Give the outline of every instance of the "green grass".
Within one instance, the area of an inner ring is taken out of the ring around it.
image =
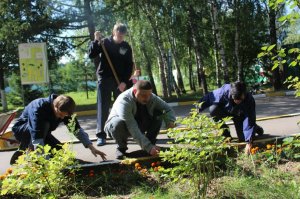
[[[262,199],[277,198],[300,198],[300,191],[299,187],[300,183],[299,179],[296,179],[295,176],[274,170],[269,169],[264,171],[258,176],[248,176],[242,175],[230,177],[231,176],[225,176],[218,182],[217,189],[219,193],[218,196],[214,196],[214,198],[258,198]]]
[[[87,98],[86,92],[75,92],[65,93],[65,95],[71,96],[75,101],[77,106],[76,110],[78,111],[87,110],[92,110],[96,109],[97,94],[96,91],[90,91],[88,94],[89,98]],[[195,101],[199,100],[202,94],[201,95],[199,91],[196,92],[192,91],[187,91],[187,93],[177,98],[174,93],[172,97],[163,99],[167,102],[174,102],[191,101]]]
[[[88,99],[87,96],[86,92],[75,92],[65,93],[65,95],[67,95],[73,98],[77,105],[77,106],[86,105],[91,105],[96,104],[97,99],[97,95],[96,91],[89,91],[88,94]]]
[[[107,199],[117,199],[121,198],[142,199],[158,199],[156,198],[163,199],[187,199],[192,198],[192,196],[186,193],[182,192],[182,190],[175,186],[167,188],[168,189],[153,187],[148,186],[150,185],[145,185],[141,184],[140,186],[133,187],[128,194],[114,194],[103,196],[100,198]],[[87,195],[83,194],[76,194],[70,197],[72,199],[84,199],[88,197]]]

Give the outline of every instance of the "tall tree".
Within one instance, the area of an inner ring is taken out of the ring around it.
[[[57,61],[60,56],[66,53],[69,47],[68,42],[63,39],[53,37],[60,34],[60,30],[68,24],[67,20],[56,15],[54,16],[46,1],[30,0],[25,2],[21,1],[15,1],[13,2],[6,0],[0,2],[0,21],[1,25],[0,32],[0,49],[1,59],[0,68],[1,66],[0,75],[0,90],[4,91],[4,74],[10,70],[14,70],[17,67],[11,67],[18,65],[18,43],[25,42],[48,42],[48,57],[50,68],[53,62]],[[2,108],[6,110],[7,106]],[[1,92],[3,96],[5,92]],[[5,99],[4,95],[1,99]],[[4,106],[7,103],[3,103]]]
[[[147,51],[145,45],[145,41],[142,40],[141,43],[141,50],[145,58],[146,62],[146,71],[149,76],[151,84],[154,86],[152,86],[153,88],[153,93],[157,95],[157,91],[154,80],[151,67],[152,65],[152,63]]]
[[[168,64],[166,52],[164,47],[158,25],[158,23],[157,19],[154,18],[155,14],[154,14],[152,9],[148,3],[147,3],[143,5],[140,5],[142,10],[144,11],[148,20],[151,25],[154,35],[155,39],[155,43],[157,47],[157,49],[159,53],[159,60],[160,74],[160,78],[162,82],[163,97],[170,97],[171,95],[171,91],[168,86],[168,85],[172,84],[168,81],[170,81],[170,77],[169,79],[167,75],[168,73],[169,72],[166,70],[168,66]]]
[[[224,75],[224,79],[225,83],[229,83],[229,71],[228,66],[226,60],[225,52],[224,47],[222,40],[221,33],[221,29],[218,22],[218,9],[217,0],[212,0],[210,1],[211,9],[211,14],[213,29],[215,33],[216,37],[217,48],[219,51],[220,58],[221,60],[221,64],[223,71]]]
[[[188,8],[189,22],[189,26],[193,43],[194,48],[195,52],[196,62],[197,66],[198,82],[201,87],[203,91],[203,94],[207,94],[208,92],[207,84],[205,75],[204,71],[203,60],[200,43],[197,36],[198,30],[196,20],[197,17],[196,16],[194,8],[190,5]]]
[[[276,20],[276,10],[272,9],[269,9],[268,16],[269,14],[269,31],[270,35],[269,40],[270,38],[270,44],[274,45],[275,43],[275,47],[272,49],[274,56],[277,52],[277,37]],[[279,67],[278,67],[272,70],[273,77],[272,75],[272,80],[273,86],[275,90],[278,90],[282,88],[282,84],[280,76]]]
[[[234,0],[234,4],[235,20],[235,55],[238,70],[238,74],[237,77],[238,81],[242,81],[244,80],[243,75],[243,69],[240,56],[240,35],[239,37],[240,31],[240,0]]]
[[[174,4],[170,4],[166,3],[163,7],[164,13],[163,15],[165,16],[164,18],[166,22],[164,26],[163,26],[165,30],[171,50],[174,62],[175,67],[177,72],[177,77],[178,86],[180,90],[182,93],[186,93],[184,86],[181,69],[179,63],[179,57],[180,59],[176,42],[177,38],[175,37],[177,36],[175,32],[178,30],[179,33],[181,31],[177,28],[176,30],[176,27],[178,27],[178,18],[176,9]]]

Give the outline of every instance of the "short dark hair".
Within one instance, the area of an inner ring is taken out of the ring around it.
[[[120,23],[116,23],[114,26],[113,30],[115,33],[115,31],[119,32],[123,34],[126,34],[127,32],[127,28],[125,24]]]
[[[135,85],[134,85],[137,90],[152,90],[152,86],[150,82],[151,81],[142,80],[138,80]]]
[[[62,112],[66,112],[69,114],[67,115],[72,115],[74,112],[76,106],[75,102],[70,96],[60,95],[55,98],[53,103],[56,108],[60,111]]]
[[[243,95],[245,96],[247,91],[246,86],[247,85],[243,82],[237,81],[231,84],[231,89],[230,93],[233,99],[238,100],[240,100]]]

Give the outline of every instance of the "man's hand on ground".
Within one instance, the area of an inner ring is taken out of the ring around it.
[[[167,128],[174,128],[175,127],[175,123],[174,122],[170,122],[169,124],[168,122]]]
[[[153,146],[151,150],[150,151],[150,155],[153,156],[158,156],[160,151],[160,147],[156,146]]]
[[[247,143],[245,149],[245,154],[247,155],[251,154],[252,143],[251,145],[251,143]]]
[[[91,151],[94,156],[97,157],[97,155],[100,155],[103,160],[106,160],[106,156],[105,158],[106,154],[98,150],[91,144],[87,147],[91,150]]]

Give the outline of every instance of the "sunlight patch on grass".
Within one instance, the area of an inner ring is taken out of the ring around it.
[[[95,91],[89,91],[88,94],[88,99],[87,96],[86,92],[73,92],[65,93],[65,95],[67,95],[73,98],[77,106],[83,105],[87,105],[96,104],[97,98],[97,92]]]

